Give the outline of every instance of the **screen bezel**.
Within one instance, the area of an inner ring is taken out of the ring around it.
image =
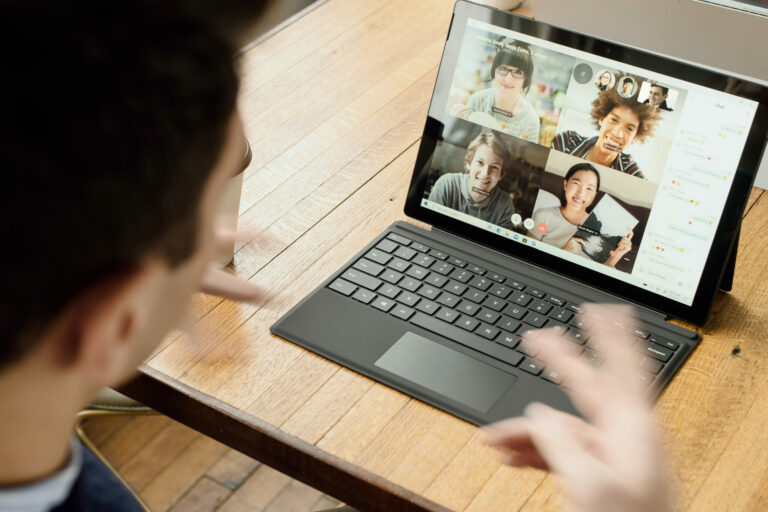
[[[442,123],[431,115],[427,117],[404,209],[406,215],[458,236],[466,238],[581,282],[652,310],[700,325],[706,321],[733,245],[766,142],[768,130],[768,89],[761,85],[675,60],[568,30],[464,0],[457,0],[433,93],[429,113],[437,105],[443,105],[449,90],[468,19],[474,19],[578,50],[648,70],[736,96],[753,100],[759,104],[741,156],[714,240],[692,303],[687,305],[519,243],[449,217],[421,206],[426,176],[424,170],[430,161],[441,134]]]

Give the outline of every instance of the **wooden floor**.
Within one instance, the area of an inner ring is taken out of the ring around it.
[[[289,512],[296,511],[306,512],[334,508],[340,505],[338,501],[280,473],[162,415],[139,416],[105,416],[86,419],[83,425],[84,430],[105,457],[154,512],[206,512],[211,511],[232,512],[249,511]]]

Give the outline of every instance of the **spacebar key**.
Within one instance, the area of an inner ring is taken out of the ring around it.
[[[422,313],[417,313],[409,321],[418,326],[456,342],[506,363],[514,366],[518,365],[523,358],[521,354],[507,348],[471,334],[447,323]]]

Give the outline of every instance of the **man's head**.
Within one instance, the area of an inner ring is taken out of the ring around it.
[[[4,223],[0,231],[7,248],[0,270],[3,289],[0,310],[0,374],[51,342],[50,351],[62,365],[86,364],[94,379],[106,384],[123,378],[128,368],[140,361],[178,317],[188,294],[194,289],[211,256],[212,215],[225,180],[234,173],[241,158],[238,121],[235,106],[238,82],[233,62],[234,49],[227,32],[234,6],[223,4],[221,17],[209,6],[142,1],[124,2],[73,1],[41,2],[33,1],[5,2],[0,9],[0,39],[4,48],[3,121],[0,136],[0,171],[4,176],[0,205]]]
[[[648,104],[644,104],[629,98],[624,98],[613,88],[599,93],[597,98],[592,103],[593,108],[591,114],[593,121],[599,130],[597,146],[604,150],[614,152],[622,151],[635,140],[641,143],[653,134],[656,123],[660,118],[660,114],[656,108]]]
[[[668,95],[668,88],[661,86],[657,84],[653,84],[650,86],[648,99],[650,105],[658,106],[666,100]]]
[[[479,134],[469,145],[465,157],[465,168],[469,174],[469,192],[482,196],[488,196],[500,181],[511,162],[510,150],[500,137],[493,132]]]

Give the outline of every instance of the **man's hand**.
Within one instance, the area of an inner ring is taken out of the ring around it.
[[[588,333],[606,358],[598,369],[573,354],[571,342],[548,330],[529,333],[528,342],[536,345],[543,364],[560,372],[569,395],[586,420],[560,412],[542,404],[534,403],[527,407],[523,416],[484,427],[488,443],[500,448],[505,454],[505,463],[515,466],[528,466],[551,471],[560,476],[574,511],[594,512],[609,511],[636,512],[662,512],[670,509],[657,429],[643,384],[636,376],[640,371],[638,354],[630,347],[637,340],[629,333],[634,321],[627,308],[616,306],[585,306],[583,316],[589,329]]]

